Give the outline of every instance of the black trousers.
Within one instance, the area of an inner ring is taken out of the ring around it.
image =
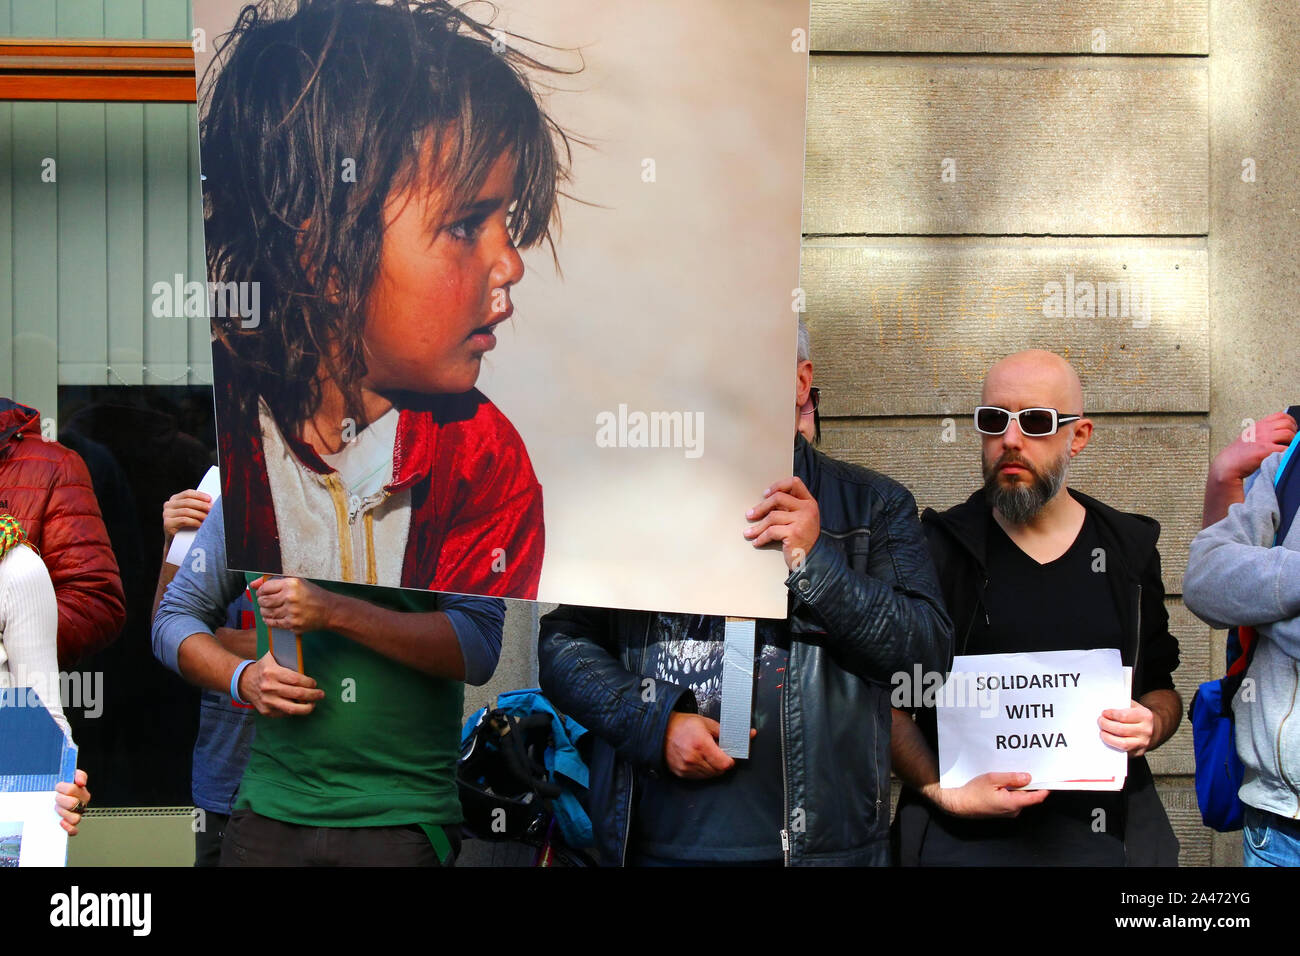
[[[215,867],[219,865],[224,833],[230,817],[227,815],[205,810],[202,820],[203,828],[195,833],[195,867]]]
[[[460,837],[457,828],[444,828],[453,849],[448,859],[441,859],[424,830],[418,825],[375,827],[316,827],[286,823],[258,815],[248,810],[236,810],[226,825],[219,865],[227,866],[452,866],[460,848]]]

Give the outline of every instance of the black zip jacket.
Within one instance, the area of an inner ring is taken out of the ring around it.
[[[926,669],[943,669],[951,657],[951,628],[917,518],[914,497],[901,485],[875,472],[828,458],[797,437],[793,468],[820,506],[821,535],[800,568],[788,575],[790,651],[781,724],[786,828],[781,834],[787,865],[884,864],[888,857],[890,710],[891,675],[919,664]],[[541,619],[539,645],[540,680],[543,691],[561,709],[594,733],[588,807],[602,863],[619,866],[625,862],[634,800],[635,770],[665,774],[664,743],[669,716],[675,711],[695,712],[695,701],[690,689],[656,680],[653,695],[645,693],[642,665],[649,642],[672,629],[658,626],[653,612],[562,606]]]
[[[1173,689],[1171,675],[1179,663],[1178,643],[1169,630],[1157,543],[1160,530],[1158,522],[1146,516],[1121,512],[1071,488],[1067,491],[1092,515],[1105,552],[1108,585],[1127,641],[1121,649],[1122,664],[1134,667],[1133,685],[1135,698],[1155,689]],[[954,628],[953,654],[963,654],[975,633],[990,628],[983,602],[990,507],[981,488],[961,504],[941,513],[927,508],[921,520]],[[1159,798],[1145,757],[1130,758],[1125,790],[1123,831],[1128,865],[1177,865],[1178,843]],[[911,788],[904,786],[894,826],[898,859],[903,865],[919,865],[929,815],[941,813]],[[937,736],[932,708],[919,711],[916,719],[932,750],[937,754]]]

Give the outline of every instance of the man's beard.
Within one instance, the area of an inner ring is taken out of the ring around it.
[[[1066,479],[1070,459],[1068,447],[1058,460],[1040,472],[1013,451],[1008,451],[992,467],[984,466],[985,492],[986,500],[1012,524],[1021,525],[1028,523],[1060,490]],[[999,481],[999,468],[1010,463],[1014,463],[1026,469],[1033,478],[1027,483],[1017,481],[1008,487]]]

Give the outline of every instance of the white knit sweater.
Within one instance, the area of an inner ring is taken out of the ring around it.
[[[20,544],[0,558],[0,687],[33,687],[65,733],[71,739],[71,730],[61,707],[59,672],[57,654],[58,607],[50,577],[40,557],[29,547]]]

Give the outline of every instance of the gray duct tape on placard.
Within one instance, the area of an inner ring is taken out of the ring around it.
[[[755,651],[755,619],[729,618],[725,621],[719,747],[734,759],[748,759],[749,752],[753,691]]]

